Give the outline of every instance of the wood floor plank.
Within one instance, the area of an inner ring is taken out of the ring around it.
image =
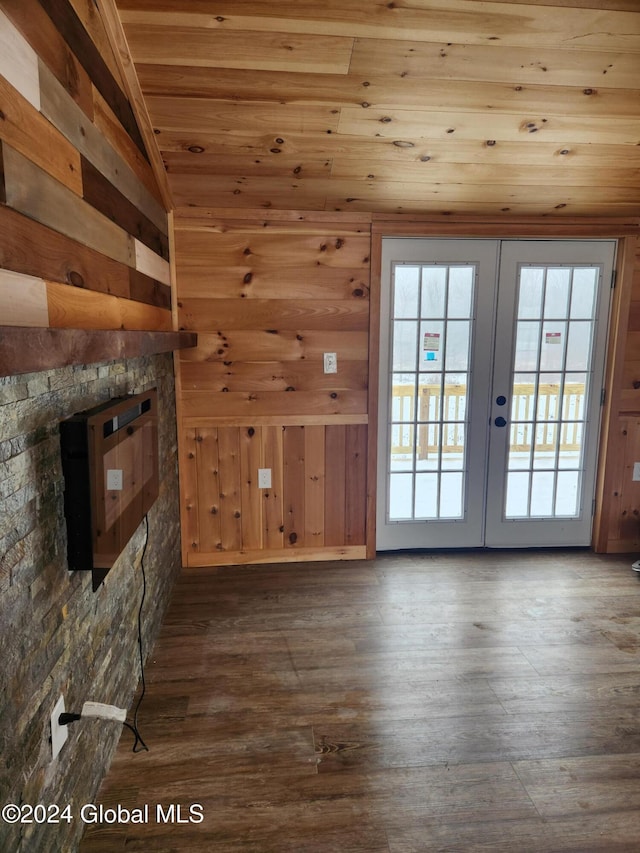
[[[224,566],[183,570],[146,668],[147,689],[138,720],[150,752],[132,755],[130,733],[126,731],[96,802],[133,809],[143,804],[201,804],[203,821],[176,826],[153,819],[142,825],[88,825],[80,853],[152,850],[156,853],[410,853],[513,853],[606,853],[637,850],[640,833],[640,742],[638,652],[640,588],[627,556],[603,557],[582,550],[381,555],[373,562]]]

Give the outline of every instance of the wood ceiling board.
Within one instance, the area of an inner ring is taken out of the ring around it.
[[[117,0],[125,28],[150,56],[133,53],[178,207],[222,205],[231,210],[349,210],[378,212],[434,210],[434,193],[423,184],[439,186],[437,205],[476,213],[513,208],[532,215],[534,210],[557,211],[568,205],[572,213],[627,214],[634,202],[624,193],[636,187],[640,152],[640,7],[623,0],[605,2],[481,2],[470,0],[289,0],[276,4],[262,0],[178,3],[174,0]],[[255,69],[256,48],[306,37],[317,49],[300,64]],[[194,51],[179,42],[182,32],[207,44],[224,44],[216,54],[193,61]],[[352,51],[342,59],[322,52],[331,39],[354,42]],[[552,195],[532,201],[532,188],[542,194],[550,186]],[[362,190],[369,174],[376,175],[375,186]],[[158,36],[164,54],[158,53],[151,40]],[[459,184],[466,177],[471,185],[463,194]],[[454,170],[453,163],[483,167]],[[491,193],[480,199],[477,192],[486,186]],[[189,148],[205,149],[190,159]]]
[[[400,76],[434,80],[457,80],[502,82],[517,85],[532,84],[589,87],[635,88],[638,84],[639,59],[637,50],[626,53],[620,50],[600,51],[572,50],[550,47],[546,40],[534,48],[506,47],[499,44],[481,45],[429,42],[398,42],[375,39],[356,39],[349,71],[350,75],[366,81],[370,75],[381,68],[390,77]]]
[[[539,186],[543,185],[597,187],[640,187],[640,167],[628,168],[623,166],[595,168],[588,166],[581,166],[574,160],[564,157],[556,157],[545,165],[538,164],[535,169],[529,165],[516,165],[502,164],[498,170],[494,164],[445,163],[440,160],[399,164],[395,162],[376,161],[351,158],[334,158],[331,178],[367,180],[372,176],[376,180],[402,180],[428,184],[436,182],[447,184],[485,184],[521,186]]]
[[[396,181],[359,181],[335,179],[328,181],[311,179],[299,181],[291,188],[282,185],[281,180],[269,178],[252,178],[238,184],[237,179],[212,176],[173,176],[172,183],[173,195],[179,204],[205,205],[211,197],[227,207],[279,207],[296,198],[301,202],[300,207],[312,210],[347,210],[351,207],[358,210],[395,210],[411,204],[407,209],[418,210],[422,203],[424,210],[460,208],[478,212],[515,204],[526,205],[524,212],[530,212],[533,204],[540,205],[540,198],[545,199],[544,208],[548,210],[559,204],[572,204],[574,214],[580,205],[593,204],[597,211],[609,209],[610,216],[618,212],[608,208],[620,204],[627,205],[620,213],[629,213],[629,206],[638,208],[638,191],[634,188],[599,188],[579,187],[496,185],[431,184]]]
[[[637,88],[640,60],[636,54],[600,54],[557,50],[553,55],[563,59],[563,68],[553,67],[536,52],[528,60],[525,50],[451,45],[447,51],[462,51],[462,58],[443,70],[442,60],[430,62],[418,60],[413,67],[402,61],[396,42],[366,41],[356,43],[348,75],[321,73],[263,71],[258,75],[251,69],[212,69],[186,65],[138,64],[137,69],[141,83],[147,95],[166,95],[213,98],[218,100],[291,101],[312,103],[359,104],[371,100],[370,87],[393,87],[402,82],[401,93],[429,80],[429,87],[444,83],[466,82],[493,86],[486,91],[501,93],[500,83],[515,88],[545,87],[545,91],[557,86],[580,91],[591,88],[597,94],[610,89],[622,91]],[[362,68],[355,70],[361,44],[372,46],[365,59],[360,57]],[[439,57],[440,45],[416,45],[415,50],[429,50]],[[471,56],[470,52],[479,52],[483,62]],[[578,62],[597,57],[597,62]],[[505,54],[512,58],[508,63]]]
[[[537,6],[557,7],[561,1],[563,7],[584,8],[613,11],[619,11],[636,12],[638,8],[637,0],[535,0]],[[494,2],[503,3],[527,5],[531,5],[531,0],[494,0]]]
[[[303,71],[307,73],[347,73],[353,42],[352,38],[269,32],[239,32],[176,26],[137,25],[124,27],[134,62],[142,63],[230,68],[249,68],[255,71],[267,70],[278,71]],[[182,23],[187,15],[181,11],[179,15]]]
[[[486,139],[469,140],[449,137],[445,139],[399,139],[400,147],[390,138],[357,138],[333,134],[319,133],[315,134],[288,134],[277,144],[272,136],[251,138],[242,136],[226,140],[217,135],[208,134],[197,137],[207,156],[218,158],[223,164],[228,156],[240,165],[243,159],[268,158],[276,169],[279,157],[313,157],[368,159],[400,164],[418,162],[421,157],[428,156],[446,163],[474,163],[524,165],[545,165],[557,158],[567,158],[595,168],[620,161],[630,167],[640,167],[640,146],[602,145],[591,143],[565,145],[536,139],[534,145],[529,137],[520,141],[490,141],[495,144],[488,144]],[[159,134],[163,152],[186,152],[191,143],[171,130]],[[196,161],[201,155],[189,154]]]
[[[194,154],[188,151],[175,152],[163,150],[163,158],[169,173],[194,174],[230,174],[276,176],[287,176],[294,178],[299,175],[307,177],[317,177],[328,176],[331,168],[331,160],[327,158],[301,158],[294,155],[277,155],[270,154],[266,156],[248,155],[237,155],[223,156],[206,153]]]
[[[352,36],[401,40],[439,41],[472,44],[485,44],[494,41],[514,46],[536,46],[540,44],[575,49],[607,49],[612,50],[639,49],[634,40],[640,33],[640,25],[635,13],[555,6],[551,16],[548,8],[535,4],[525,5],[463,0],[397,0],[393,3],[383,0],[365,3],[361,0],[288,0],[275,3],[270,0],[258,0],[242,3],[240,14],[237,0],[220,0],[213,8],[209,0],[190,0],[188,12],[177,8],[174,0],[118,0],[122,18],[128,30],[151,25],[170,28],[184,26],[186,20],[192,22],[194,27],[228,32],[252,30],[290,34],[309,33],[320,36]]]
[[[639,203],[605,203],[598,201],[582,202],[578,204],[551,200],[539,201],[545,194],[541,192],[523,202],[506,199],[499,201],[474,201],[421,198],[415,199],[387,196],[378,198],[375,203],[376,213],[414,215],[431,214],[445,218],[457,215],[504,216],[505,227],[514,217],[523,216],[531,217],[537,221],[542,217],[556,217],[560,215],[575,219],[590,216],[608,218],[630,217],[630,221],[637,220],[640,210]],[[372,210],[372,200],[368,198],[328,196],[326,201],[327,209],[342,212],[363,212]],[[450,236],[460,235],[461,231],[460,226],[455,226]],[[575,235],[577,228],[573,226],[570,234]],[[475,234],[477,229],[471,228],[470,233]]]
[[[216,133],[254,133],[257,128],[275,133],[276,139],[280,133],[295,132],[299,133],[336,131],[338,126],[338,109],[333,110],[325,106],[292,106],[276,104],[251,104],[232,102],[210,101],[206,99],[187,99],[154,96],[146,99],[154,126],[159,129],[189,130]]]
[[[418,184],[414,182],[372,180],[354,181],[343,179],[331,180],[331,190],[335,191],[341,189],[345,198],[358,197],[363,198],[380,196],[384,198],[426,199],[439,197],[453,201],[475,202],[484,201],[498,202],[502,199],[523,202],[533,196],[550,201],[556,198],[556,203],[565,202],[586,202],[594,196],[593,190],[589,187],[544,185],[530,186],[484,184],[478,185],[464,183]],[[638,203],[638,193],[635,188],[608,187],[596,189],[598,201],[604,203]],[[318,191],[329,195],[329,187],[318,186]],[[311,184],[323,184],[319,181],[310,181]]]
[[[517,140],[533,136],[562,144],[579,142],[630,145],[640,145],[640,123],[637,119],[589,118],[566,116],[548,116],[533,113],[507,114],[487,110],[483,112],[423,112],[416,110],[366,110],[346,107],[341,110],[338,132],[343,135],[366,136],[380,135],[391,139],[416,138],[442,138],[453,134],[466,139]]]
[[[596,89],[579,85],[554,85],[539,77],[536,83],[491,82],[427,78],[410,75],[368,75],[365,81],[351,74],[347,76],[267,72],[257,74],[244,70],[225,70],[223,74],[200,68],[143,65],[140,69],[142,84],[148,96],[163,97],[198,98],[231,103],[269,103],[300,106],[354,107],[386,109],[447,110],[453,103],[460,111],[477,111],[488,107],[505,112],[533,111],[563,115],[637,117],[640,89],[601,88]],[[636,61],[636,72],[640,71],[640,61]],[[637,75],[633,86],[638,86]]]

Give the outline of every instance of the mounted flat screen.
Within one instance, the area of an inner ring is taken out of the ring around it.
[[[158,496],[157,390],[153,388],[141,394],[112,400],[93,409],[75,414],[60,424],[62,464],[65,481],[64,505],[67,531],[68,568],[73,571],[82,570],[92,571],[94,591],[98,588]]]

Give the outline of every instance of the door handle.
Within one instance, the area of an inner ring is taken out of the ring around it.
[[[494,423],[497,427],[505,427],[507,423],[506,419],[501,416],[499,416],[495,418]]]

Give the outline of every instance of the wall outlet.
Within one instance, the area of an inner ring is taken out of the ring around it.
[[[108,491],[112,491],[116,490],[119,491],[123,490],[123,469],[107,469],[106,476],[106,487]]]
[[[324,374],[333,374],[337,373],[337,353],[324,352]]]
[[[270,489],[272,484],[272,473],[270,468],[266,468],[262,469],[258,469],[258,489]]]
[[[633,481],[640,481],[640,462],[635,462],[633,466],[633,475],[632,477]]]
[[[60,725],[58,721],[61,714],[65,712],[65,704],[64,697],[62,694],[56,704],[51,715],[50,722],[51,737],[52,757],[52,761],[55,760],[67,739],[68,735],[67,726]]]

